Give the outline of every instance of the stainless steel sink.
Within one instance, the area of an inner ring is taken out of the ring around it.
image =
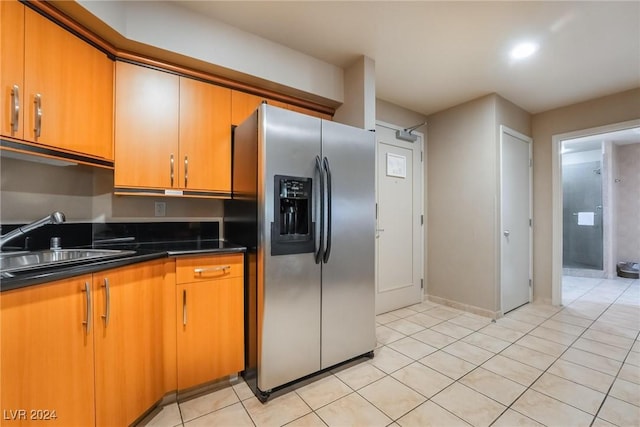
[[[0,253],[0,272],[7,273],[35,269],[46,268],[63,265],[76,264],[87,262],[119,257],[133,254],[135,251],[121,250],[83,249],[61,249],[59,250],[48,250],[25,252],[18,252]]]

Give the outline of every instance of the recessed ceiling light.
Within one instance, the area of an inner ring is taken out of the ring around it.
[[[512,59],[523,59],[528,57],[534,54],[538,50],[538,45],[534,43],[530,42],[524,42],[526,43],[521,43],[517,45],[512,49],[511,54]]]

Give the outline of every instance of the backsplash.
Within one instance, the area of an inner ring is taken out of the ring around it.
[[[6,244],[2,249],[7,250],[37,250],[50,248],[50,237],[61,237],[62,248],[79,247],[91,247],[95,244],[117,242],[113,239],[125,239],[131,242],[154,242],[184,240],[207,240],[220,238],[220,223],[216,221],[195,221],[193,222],[168,222],[92,223],[67,223],[55,225],[46,225],[30,232],[26,236],[22,236]],[[4,234],[16,228],[18,224],[2,225],[0,233]]]
[[[223,200],[170,197],[118,196],[113,194],[113,170],[79,165],[62,167],[0,156],[0,221],[4,224],[25,224],[49,214],[54,211],[60,211],[64,213],[68,222],[106,223],[111,222],[139,222],[147,220],[172,222],[207,221],[223,217]],[[166,206],[166,217],[155,217],[155,202],[164,202]]]

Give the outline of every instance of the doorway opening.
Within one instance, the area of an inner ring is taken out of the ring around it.
[[[561,150],[562,158],[563,246],[562,257],[563,275],[586,277],[604,277],[604,224],[603,193],[609,193],[603,187],[611,172],[609,163],[603,165],[604,145],[603,138],[608,138],[607,134],[563,140]]]
[[[640,228],[637,223],[640,210],[640,178],[637,172],[637,165],[640,160],[640,119],[553,136],[553,217],[552,304],[563,305],[563,278],[572,277],[615,278],[617,274],[617,264],[621,262],[639,261],[640,255]]]

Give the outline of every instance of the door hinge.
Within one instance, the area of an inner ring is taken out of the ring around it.
[[[421,225],[424,225],[424,215],[421,215],[420,220],[421,218]]]
[[[421,278],[421,289],[424,289],[424,279]]]
[[[423,151],[421,151],[421,162],[423,162]]]
[[[532,220],[530,217],[529,222],[529,226],[532,227]]]
[[[529,166],[532,167],[533,167],[533,160],[531,157],[529,160]]]
[[[378,219],[378,203],[376,203],[375,206],[375,218]]]
[[[532,285],[532,279],[529,279],[529,286],[531,289]]]

